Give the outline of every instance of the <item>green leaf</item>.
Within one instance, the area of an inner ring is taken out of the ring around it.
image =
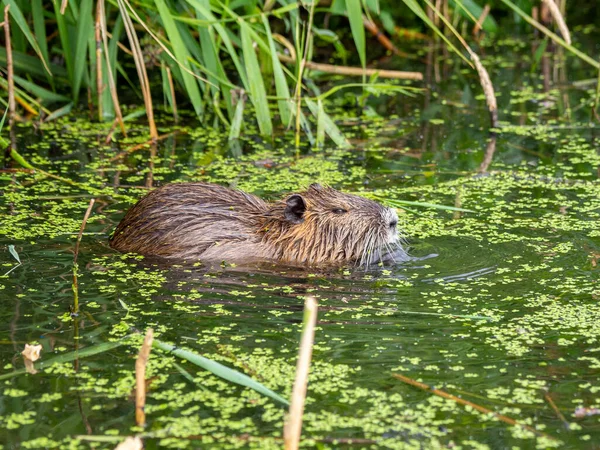
[[[318,98],[317,103],[318,108],[316,120],[317,121],[316,144],[317,146],[321,146],[324,144],[325,130],[325,113],[322,100]]]
[[[353,38],[358,52],[362,67],[366,67],[365,33],[364,29],[362,8],[360,0],[346,0],[346,7]]]
[[[242,92],[239,97],[240,97],[237,103],[234,116],[231,124],[229,136],[229,141],[234,140],[239,138],[241,130],[241,126],[243,121],[243,114],[245,103],[244,97],[244,93]]]
[[[337,146],[346,148],[351,146],[351,145],[328,114],[324,110],[320,119],[322,121],[324,129],[328,136],[334,141]],[[308,98],[305,98],[306,103],[310,110],[313,115],[317,118],[319,117],[319,108],[317,104],[312,100]]]
[[[189,60],[190,54],[184,43],[177,26],[174,21],[169,9],[163,0],[154,0],[160,16],[173,50],[173,52],[179,64],[191,71]],[[188,95],[197,115],[200,117],[203,113],[203,103],[202,99],[196,78],[188,72],[182,69],[181,74]]]
[[[74,78],[73,63],[73,56],[71,50],[71,41],[69,33],[69,27],[63,14],[60,13],[60,8],[61,0],[53,0],[54,10],[54,16],[56,21],[62,48],[62,53],[64,57],[69,80],[73,83]]]
[[[454,46],[440,29],[430,20],[420,4],[415,1],[417,0],[403,0],[404,3],[430,28],[448,45],[448,47],[464,60],[470,67],[473,67],[472,63],[467,59],[465,55]],[[451,30],[456,33],[455,29]]]
[[[266,33],[269,46],[275,84],[278,101],[278,107],[282,123],[287,126],[291,120],[290,104],[289,100],[290,98],[289,87],[280,62],[278,57],[277,52],[268,21],[264,14],[262,18]]]
[[[8,113],[8,108],[6,108],[1,120],[0,121],[0,134],[2,130]],[[4,143],[3,145],[5,145]]]
[[[48,60],[44,58],[44,56],[36,40],[31,31],[23,14],[21,10],[17,4],[14,0],[3,0],[4,6],[9,5],[10,7],[9,12],[15,22],[34,50],[38,55],[42,61],[44,67],[48,74],[52,75],[48,64]]]
[[[69,101],[69,98],[63,95],[58,94],[49,90],[39,86],[25,79],[15,75],[14,77],[15,83],[22,87],[24,89],[40,99],[43,103],[44,102],[50,103],[60,101],[64,102]]]
[[[240,78],[245,89],[248,90],[248,82],[246,73],[239,59],[234,46],[226,29],[220,24],[218,20],[206,6],[199,0],[185,0],[193,7],[207,20],[214,22],[213,26],[221,38],[233,62],[237,72],[237,74]]]
[[[255,110],[259,128],[262,135],[267,136],[272,136],[272,126],[267,97],[262,75],[249,31],[249,26],[242,21],[240,21],[240,28],[245,67],[249,82],[249,92],[251,100]]]
[[[32,165],[27,162],[15,149],[11,149],[10,153],[12,158],[19,164],[23,167],[29,169],[35,169]]]
[[[72,87],[72,94],[74,103],[78,103],[79,93],[85,68],[88,60],[87,55],[87,49],[89,33],[93,36],[94,30],[92,19],[92,0],[82,0],[80,5],[79,14],[77,22],[76,38],[74,60]]]
[[[22,263],[18,254],[16,250],[14,245],[8,245],[8,249],[10,253],[16,260],[19,264],[23,264]]]
[[[72,109],[73,105],[73,101],[60,108],[54,111],[49,115],[46,117],[45,121],[48,122],[54,120],[63,116],[70,113]]]
[[[44,10],[42,4],[42,0],[32,0],[31,4],[34,30],[36,41],[38,44],[44,61],[49,61],[45,20],[44,15]],[[51,85],[53,85],[53,79],[51,74],[45,72],[47,78]]]
[[[40,59],[35,56],[25,54],[17,51],[13,51],[13,65],[15,73],[21,73],[45,79],[48,75]],[[67,78],[67,73],[63,67],[53,64],[49,64],[55,79],[56,78],[60,77]],[[4,47],[0,47],[0,62],[5,68],[7,63],[6,56],[6,50]]]
[[[450,0],[451,5],[456,7],[457,3],[460,4],[470,13],[470,15],[466,13],[460,5],[456,10],[464,17],[469,18],[475,18],[476,21],[481,15],[483,11],[483,7],[478,4],[472,0]],[[482,25],[482,29],[487,32],[492,33],[497,33],[497,24],[493,17],[489,13],[485,19]]]
[[[259,393],[279,402],[289,407],[288,401],[262,384],[242,373],[236,370],[232,369],[217,362],[190,351],[178,348],[172,345],[164,343],[155,339],[152,346],[167,352],[171,353],[192,363],[210,372],[219,377],[236,384],[247,387],[254,390]]]

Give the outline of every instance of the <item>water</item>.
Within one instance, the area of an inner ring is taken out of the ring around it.
[[[293,382],[304,296],[316,295],[320,308],[303,431],[308,445],[323,448],[454,448],[596,448],[600,439],[600,311],[599,300],[600,200],[598,127],[587,122],[589,109],[575,106],[592,94],[567,85],[544,94],[538,76],[499,66],[493,73],[504,125],[513,125],[498,134],[494,158],[486,174],[477,174],[490,138],[476,80],[459,73],[431,95],[376,101],[381,118],[354,119],[352,109],[341,122],[356,146],[347,151],[303,149],[298,155],[284,134],[273,144],[251,137],[241,143],[242,154],[232,154],[221,134],[206,128],[164,126],[162,134],[178,131],[160,142],[150,164],[148,148],[114,157],[147,137],[142,123],[132,127],[130,137],[110,146],[102,143],[108,128],[79,119],[46,125],[36,134],[26,125],[18,131],[18,149],[33,165],[76,183],[29,172],[2,172],[2,274],[12,271],[0,279],[0,330],[3,394],[0,400],[0,433],[5,448],[113,448],[125,436],[142,432],[147,448],[251,447],[279,448],[285,408],[257,393],[226,382],[192,364],[153,349],[148,369],[147,428],[135,428],[134,366],[141,339],[137,333],[153,327],[158,338],[216,360],[249,375],[287,399]],[[414,260],[373,270],[304,270],[280,267],[172,267],[125,257],[109,249],[106,239],[129,205],[146,192],[144,187],[174,181],[200,180],[230,183],[271,199],[314,181],[386,198],[459,206],[475,212],[458,213],[412,206],[400,217]],[[393,374],[404,375],[528,425],[537,432],[516,427],[398,380]],[[78,350],[81,357],[43,368],[38,374],[11,373],[24,367],[20,353],[27,342],[42,344],[42,362]],[[79,314],[73,318],[73,249],[89,199],[97,199],[82,240],[78,261]],[[23,264],[18,267],[7,246],[14,245]],[[565,98],[571,103],[571,120],[566,120]],[[125,343],[107,349],[106,344],[121,339]],[[504,48],[511,50],[519,44],[507,41]]]

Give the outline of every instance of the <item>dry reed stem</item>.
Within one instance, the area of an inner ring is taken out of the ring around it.
[[[369,76],[376,75],[382,78],[415,80],[423,80],[423,74],[419,72],[412,72],[389,70],[384,70],[343,66],[319,63],[315,63],[309,61],[305,63],[305,68],[313,70],[317,70],[328,73],[334,74],[354,76]],[[278,58],[282,61],[288,63],[295,63],[295,59],[286,55],[278,54]]]
[[[176,100],[174,84],[171,71],[169,67],[167,65],[165,68],[166,70],[168,82],[172,100],[172,105],[174,121],[177,123],[178,121],[178,113]]]
[[[289,52],[289,58],[290,56],[295,63],[296,55],[295,49],[292,43],[285,37],[280,34],[276,33],[271,34],[275,40],[276,40],[284,46]]]
[[[550,396],[548,392],[546,392],[544,396],[547,401],[556,414],[558,418],[562,421],[566,429],[568,430],[570,429],[570,425],[569,423],[564,416],[560,411]]]
[[[556,4],[554,0],[542,0],[547,7],[555,22],[564,40],[571,46],[571,38],[569,30],[557,4]]]
[[[149,81],[140,44],[131,19],[126,6],[123,0],[117,0],[119,5],[125,26],[126,31],[133,55],[136,68],[140,82],[141,89],[144,100],[150,131],[150,136],[155,141],[158,137],[157,129],[154,121],[153,108]]]
[[[96,74],[97,80],[96,79],[97,92],[97,104],[98,120],[102,121],[103,116],[102,103],[101,97],[103,90],[102,63],[101,27],[100,21],[101,21],[102,4],[101,0],[98,0],[96,6],[95,34],[96,50]]]
[[[489,74],[481,62],[478,56],[470,47],[460,34],[456,33],[455,35],[469,54],[474,63],[474,64],[479,76],[481,85],[486,99],[491,118],[491,125],[493,128],[497,127],[498,119],[497,103],[493,86]],[[433,13],[442,20],[449,29],[451,25],[438,9],[432,8]],[[428,1],[427,4],[431,6]]]
[[[15,118],[16,105],[15,100],[14,73],[12,49],[11,42],[9,13],[10,5],[6,5],[4,9],[4,22],[5,44],[7,64],[8,102],[9,128],[13,129],[13,122]]]
[[[145,21],[141,19],[135,10],[127,0],[116,0],[120,3],[122,2],[129,7],[131,13],[136,19],[141,26],[153,39],[165,53],[169,55],[173,60],[180,68],[182,70],[194,77],[213,87],[218,88],[218,86],[207,79],[197,74],[181,63],[170,50],[147,25]],[[132,22],[132,27],[135,28],[135,27]]]
[[[301,435],[302,419],[306,395],[309,369],[312,352],[318,305],[314,297],[308,296],[305,301],[304,312],[303,328],[296,370],[296,377],[293,388],[288,417],[284,429],[284,446],[285,450],[294,450],[298,449]]]
[[[80,244],[84,230],[93,208],[95,201],[94,197],[90,201],[81,224],[76,243],[74,253],[74,258],[73,263],[75,264],[77,262]]]
[[[493,159],[494,153],[495,155],[497,137],[495,133],[492,133],[489,141],[486,147],[486,151],[484,155],[484,158],[478,169],[478,173],[487,173],[489,166]]]
[[[478,35],[481,29],[483,24],[489,13],[491,8],[489,4],[486,4],[483,9],[483,10],[474,27],[472,32],[474,36]]]
[[[557,440],[553,437],[541,432],[530,426],[520,423],[514,419],[495,412],[482,406],[455,396],[439,389],[433,388],[423,383],[400,374],[395,373],[393,376],[398,379],[408,384],[441,397],[472,408],[484,414],[489,414],[501,421],[510,425],[521,427],[539,436],[545,437],[554,441]]]
[[[145,426],[145,411],[144,411],[146,399],[146,385],[145,380],[146,368],[152,346],[153,336],[153,329],[149,328],[147,332],[135,364],[136,378],[136,424],[139,426]]]
[[[73,308],[70,314],[77,315],[79,311],[78,277],[78,267],[77,262],[79,251],[80,244],[84,230],[91,213],[95,200],[96,199],[92,198],[89,204],[81,224],[80,229],[78,234],[74,251],[73,266],[72,272],[73,278],[72,287],[74,298]]]
[[[363,23],[365,28],[374,36],[375,36],[382,46],[393,53],[398,56],[407,57],[408,54],[399,50],[383,32],[378,28],[376,24],[372,21],[365,15],[363,15]]]
[[[483,89],[491,119],[491,127],[496,128],[498,124],[498,114],[497,103],[493,86],[489,74],[481,62],[477,54],[467,46],[465,46],[474,63],[480,79],[480,83]]]
[[[60,11],[61,14],[64,15],[67,7],[68,5],[68,0],[62,0]]]
[[[104,0],[98,0],[98,4],[100,9],[100,25],[104,50],[105,59],[107,66],[107,74],[112,101],[115,112],[116,118],[120,126],[121,131],[125,137],[127,135],[119,101],[115,83],[110,65],[109,52],[108,53],[107,29],[105,17]]]

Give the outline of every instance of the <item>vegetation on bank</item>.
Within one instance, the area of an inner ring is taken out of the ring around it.
[[[499,0],[484,7],[471,0],[438,2],[407,0],[396,2],[372,0],[293,1],[149,0],[31,0],[3,0],[5,33],[0,58],[2,65],[2,89],[10,95],[0,101],[8,109],[10,118],[26,117],[47,122],[86,105],[91,117],[101,121],[113,121],[126,134],[126,121],[147,113],[152,139],[158,138],[152,111],[164,106],[177,121],[181,103],[192,109],[200,122],[228,129],[232,140],[242,133],[244,110],[250,108],[262,135],[271,136],[276,126],[296,130],[296,145],[302,133],[314,144],[321,144],[327,134],[340,147],[349,144],[327,112],[323,101],[344,89],[363,89],[356,99],[363,105],[369,95],[384,93],[409,95],[421,84],[422,49],[433,43],[458,54],[480,77],[494,125],[494,91],[474,48],[483,33],[498,33],[498,20],[532,28],[543,37],[540,58],[549,43],[560,46],[598,70],[600,63],[572,44],[565,18],[565,3]],[[133,101],[144,106],[124,117],[121,105]],[[322,76],[329,73],[344,76],[323,89]],[[384,70],[386,64],[411,70]],[[378,58],[392,55],[381,65]]]

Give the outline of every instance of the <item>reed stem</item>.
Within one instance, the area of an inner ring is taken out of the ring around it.
[[[284,446],[285,450],[294,450],[298,449],[301,435],[302,419],[306,395],[309,369],[312,352],[318,305],[314,297],[310,296],[305,299],[303,324],[303,328],[296,371],[296,378],[294,383],[290,407],[288,417],[284,429]]]

